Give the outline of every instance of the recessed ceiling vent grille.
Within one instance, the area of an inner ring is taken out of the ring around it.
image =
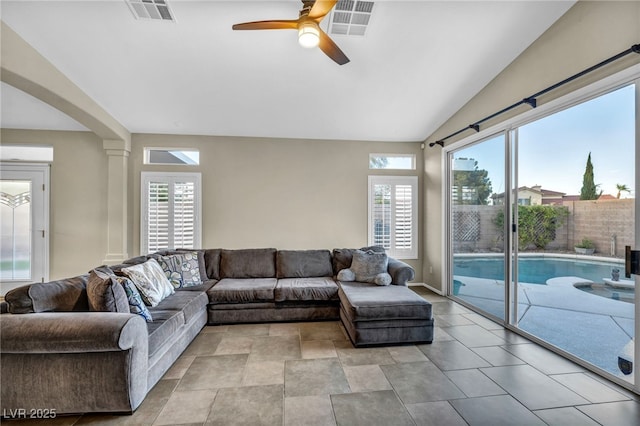
[[[332,12],[329,27],[329,34],[350,35],[364,36],[372,14],[374,2],[369,1],[339,0]]]
[[[175,21],[166,1],[167,0],[125,0],[125,1],[134,15],[136,19],[171,21]]]

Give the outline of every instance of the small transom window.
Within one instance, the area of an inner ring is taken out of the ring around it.
[[[405,170],[416,170],[416,156],[413,154],[370,154],[369,159],[369,169]]]
[[[144,153],[144,164],[165,165],[199,165],[199,151],[196,149],[184,149],[162,148],[145,148]]]

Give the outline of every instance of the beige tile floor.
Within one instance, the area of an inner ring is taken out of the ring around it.
[[[640,425],[640,398],[447,299],[415,286],[415,291],[432,302],[437,326],[433,344],[356,349],[349,342],[340,322],[286,323],[246,325],[207,326],[154,388],[133,415],[89,415],[57,418],[46,425],[435,425]],[[15,420],[9,424],[38,424]]]

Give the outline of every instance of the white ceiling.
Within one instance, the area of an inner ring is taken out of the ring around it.
[[[89,1],[1,1],[1,19],[58,68],[132,133],[153,133],[319,139],[388,141],[422,141],[477,93],[573,5],[574,1],[376,1],[365,37],[331,35],[352,62],[340,67],[318,50],[300,48],[295,30],[231,31],[233,23],[271,19],[297,19],[301,1],[209,1],[167,0],[177,22],[137,21],[123,0]],[[3,83],[1,127],[82,130],[83,126],[18,90]]]

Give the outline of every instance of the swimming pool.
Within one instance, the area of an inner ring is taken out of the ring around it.
[[[623,273],[624,265],[620,263],[578,260],[574,258],[560,258],[544,256],[528,257],[519,257],[518,266],[519,282],[545,285],[548,279],[565,276],[577,276],[600,284],[604,278],[610,278],[612,269],[617,268]],[[504,280],[504,262],[502,257],[465,257],[454,257],[454,275],[499,280]]]
[[[633,288],[619,288],[604,284],[592,283],[594,284],[576,285],[577,289],[599,296],[628,303],[635,303],[635,292]]]

